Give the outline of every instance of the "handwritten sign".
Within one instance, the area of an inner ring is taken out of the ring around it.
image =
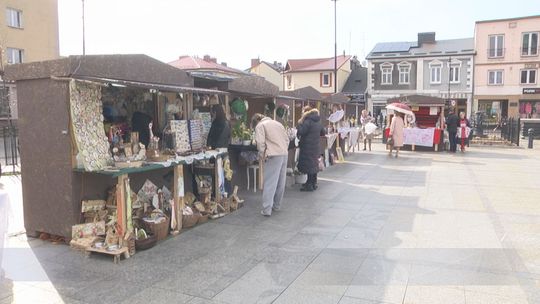
[[[404,131],[404,144],[420,146],[433,147],[434,134],[435,128],[419,129],[421,128],[405,128]]]

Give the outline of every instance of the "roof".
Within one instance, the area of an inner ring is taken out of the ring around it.
[[[448,56],[454,54],[474,54],[474,38],[463,38],[461,39],[438,40],[434,43],[425,43],[420,46],[417,46],[417,42],[393,42],[377,43],[371,52],[367,56],[368,59],[379,58],[405,57],[426,56],[434,56],[441,55]]]
[[[148,56],[146,55],[139,54],[135,55],[94,55],[74,56],[53,60],[20,64],[8,65],[5,70],[7,80],[12,80],[16,81],[49,78],[52,76],[61,77],[68,77],[85,76],[150,83],[189,87],[193,87],[195,81],[187,73]]]
[[[343,93],[348,95],[353,94],[363,94],[366,92],[368,79],[368,71],[366,67],[358,67],[360,68],[353,69],[347,80],[342,90]]]
[[[533,19],[540,18],[540,15],[532,15],[530,16],[517,17],[509,18],[498,19],[486,20],[477,21],[474,23],[483,23],[498,22],[502,22],[519,20],[526,19]]]
[[[324,99],[325,102],[330,103],[346,103],[350,101],[350,99],[349,97],[342,93],[339,92],[331,95],[330,95]]]
[[[396,102],[400,102],[412,106],[444,106],[446,101],[445,99],[437,97],[422,95],[409,95],[407,96],[403,96],[392,98],[387,101],[388,104]]]
[[[274,97],[278,96],[279,92],[279,88],[275,85],[266,80],[262,77],[258,76],[245,76],[234,79],[227,83],[226,91],[228,91],[248,95],[262,97]]]
[[[292,97],[301,100],[321,101],[325,98],[324,97],[320,92],[311,86],[307,86],[307,87],[300,88],[293,91],[284,91],[280,92],[280,95],[285,96]]]
[[[334,56],[329,58],[307,59],[292,59],[288,60],[285,69],[285,73],[292,72],[320,71],[334,70]],[[346,55],[341,55],[337,57],[337,65],[338,69],[353,57]]]
[[[272,63],[265,61],[260,62],[263,63],[267,65],[274,70],[280,74],[283,69],[283,67],[276,65]]]
[[[222,72],[235,74],[239,75],[243,75],[247,74],[243,71],[226,66],[213,61],[211,61],[216,59],[205,59],[197,57],[187,56],[180,56],[177,60],[167,63],[179,69],[188,71],[207,70],[218,71]]]

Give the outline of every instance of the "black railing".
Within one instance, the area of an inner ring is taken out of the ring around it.
[[[520,118],[504,118],[500,119],[494,118],[487,118],[483,115],[477,115],[471,121],[473,143],[490,144],[511,144],[519,146],[521,125]]]
[[[7,172],[6,166],[12,166],[12,171],[15,173],[18,169],[16,168],[20,165],[19,158],[19,149],[18,132],[17,127],[13,126],[5,126],[0,129],[1,133],[0,134],[0,144],[2,147],[0,150],[1,157],[0,162],[3,168],[2,172]]]

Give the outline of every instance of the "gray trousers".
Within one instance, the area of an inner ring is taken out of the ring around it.
[[[263,174],[264,172],[264,185],[262,199],[263,213],[269,215],[272,213],[272,209],[279,209],[284,194],[286,183],[286,174],[288,155],[281,156],[269,156],[264,164]]]

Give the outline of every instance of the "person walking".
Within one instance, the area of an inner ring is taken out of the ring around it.
[[[403,146],[404,128],[405,125],[404,120],[404,114],[401,113],[397,111],[391,121],[389,135],[392,140],[390,147],[389,156],[392,156],[392,151],[395,147],[396,152],[395,156],[397,159],[400,148]]]
[[[209,131],[207,139],[207,146],[212,149],[223,148],[227,148],[230,142],[231,132],[230,126],[222,106],[218,104],[212,106],[211,111],[212,118],[213,118],[210,130]]]
[[[457,137],[461,138],[460,139],[460,144],[461,152],[465,152],[465,146],[468,142],[469,132],[470,134],[470,125],[469,120],[465,117],[465,113],[464,112],[460,112],[459,127],[459,132],[457,132]]]
[[[271,216],[273,210],[280,210],[286,183],[286,171],[287,167],[289,139],[284,126],[280,123],[272,119],[261,114],[255,114],[252,119],[252,126],[255,130],[255,138],[260,159],[264,161],[263,173],[264,181],[264,185],[262,197],[262,209],[261,214],[265,216]]]
[[[362,133],[364,140],[364,146],[363,150],[366,151],[366,144],[369,143],[369,151],[371,151],[371,146],[373,135],[373,133],[367,134],[366,131],[366,125],[373,122],[373,118],[372,116],[368,114],[367,110],[363,109],[361,113],[360,121],[362,126]]]
[[[449,135],[450,151],[451,153],[455,153],[457,149],[457,144],[456,139],[457,133],[457,129],[459,125],[459,119],[457,115],[452,111],[454,110],[450,110],[449,116],[446,120],[446,127]]]
[[[297,167],[301,173],[308,174],[307,182],[301,187],[301,191],[313,191],[318,188],[317,179],[317,174],[319,170],[320,142],[320,136],[324,135],[325,132],[320,120],[319,110],[306,106],[303,110],[303,114],[297,125],[297,136],[299,139],[299,155]]]

